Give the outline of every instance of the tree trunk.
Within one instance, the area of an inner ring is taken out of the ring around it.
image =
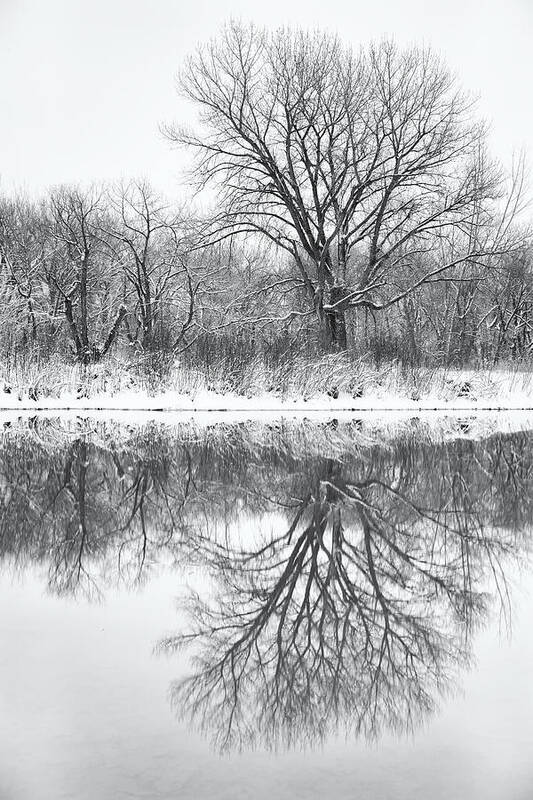
[[[89,344],[88,323],[88,306],[87,308],[88,299],[87,295],[88,291],[88,253],[86,250],[81,258],[80,277],[80,337],[82,349],[82,363],[87,366],[91,360],[91,353]]]
[[[84,354],[82,342],[78,333],[77,327],[74,319],[72,301],[68,296],[64,296],[65,314],[76,350],[76,357],[80,363],[84,363]]]
[[[154,325],[150,282],[145,270],[143,276],[143,286],[142,290],[143,294],[143,306],[144,310],[143,329],[143,347],[147,350],[152,350],[154,346]]]
[[[337,309],[325,312],[325,320],[328,342],[335,350],[347,350],[347,335],[345,310],[340,307]],[[345,289],[341,286],[332,286],[330,293],[330,304],[333,305],[342,300],[345,294]]]
[[[113,343],[118,333],[121,324],[126,315],[127,311],[126,307],[123,304],[120,309],[116,319],[110,331],[102,349],[100,353],[100,358],[106,355]]]

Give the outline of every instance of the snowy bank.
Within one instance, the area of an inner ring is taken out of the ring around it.
[[[407,368],[393,362],[378,367],[359,362],[350,362],[343,356],[334,355],[315,361],[296,360],[281,373],[254,368],[253,374],[230,381],[221,365],[207,374],[175,365],[164,376],[136,373],[123,363],[110,361],[85,369],[56,362],[14,377],[6,367],[0,369],[0,410],[24,412],[48,411],[157,412],[178,413],[297,414],[351,415],[371,412],[379,414],[402,413],[409,415],[432,411],[447,414],[466,414],[506,410],[517,412],[533,410],[533,376],[531,372],[510,369],[466,370]]]

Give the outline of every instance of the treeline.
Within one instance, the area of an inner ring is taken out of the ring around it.
[[[151,354],[189,359],[201,365],[228,353],[239,354],[245,359],[259,354],[277,360],[289,355],[322,353],[337,348],[329,342],[314,313],[308,313],[306,292],[292,263],[258,240],[204,246],[200,223],[182,210],[173,210],[144,182],[117,187],[89,188],[60,187],[38,204],[21,197],[0,200],[0,289],[1,305],[0,354],[2,359],[58,355],[86,364],[98,361],[112,350],[133,359]],[[346,312],[347,349],[356,356],[368,356],[375,359],[398,359],[413,364],[452,365],[496,363],[503,360],[528,357],[533,343],[533,249],[528,245],[493,259],[490,274],[474,275],[467,263],[453,277],[416,288],[384,314],[365,306]]]
[[[47,197],[36,203],[23,196],[0,198],[0,286],[2,325],[0,336],[0,353],[6,359],[32,351],[46,357],[56,353],[84,364],[95,363],[113,350],[138,356],[152,353],[178,355],[195,345],[199,359],[208,359],[210,354],[230,348],[235,341],[268,349],[297,331],[289,324],[282,330],[273,322],[282,307],[289,312],[294,306],[294,295],[286,296],[298,281],[285,266],[277,266],[272,254],[257,241],[244,247],[238,243],[207,246],[202,238],[201,223],[182,209],[172,209],[145,181],[139,181],[117,186],[61,187],[51,190]]]
[[[488,153],[486,126],[476,118],[472,101],[436,56],[425,49],[400,50],[388,42],[355,51],[332,35],[286,30],[271,32],[230,23],[216,40],[201,48],[183,66],[179,85],[200,112],[200,127],[196,132],[169,125],[167,137],[192,151],[191,175],[198,198],[207,189],[211,211],[184,195],[181,207],[170,207],[144,180],[116,186],[54,188],[40,201],[4,196],[0,201],[0,284],[2,324],[0,355],[5,360],[28,352],[45,358],[54,353],[86,365],[115,352],[134,358],[187,359],[199,368],[231,351],[245,362],[253,356],[279,359],[343,349],[355,355],[443,365],[483,363],[527,357],[532,347],[532,247],[523,212],[527,204],[524,159],[519,159],[508,175]]]

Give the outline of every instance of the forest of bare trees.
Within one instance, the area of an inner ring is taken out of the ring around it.
[[[333,35],[286,30],[271,32],[231,22],[213,42],[199,48],[181,68],[179,87],[199,114],[198,127],[165,126],[166,137],[191,152],[191,179],[180,206],[171,205],[144,179],[108,185],[54,187],[43,198],[3,194],[0,198],[0,358],[4,361],[58,359],[85,366],[118,354],[127,363],[167,364],[185,361],[201,369],[227,353],[275,361],[341,351],[354,358],[396,360],[410,364],[485,366],[528,357],[533,345],[533,251],[527,223],[526,165],[520,156],[507,172],[489,153],[487,127],[478,117],[475,105],[435,54],[425,48],[403,50],[388,41],[355,51]]]

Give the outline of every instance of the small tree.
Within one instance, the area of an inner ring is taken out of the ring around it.
[[[78,361],[85,365],[98,360],[108,352],[116,337],[126,312],[125,305],[121,305],[109,320],[110,294],[116,301],[116,266],[109,258],[110,250],[105,240],[106,217],[101,192],[94,187],[86,191],[77,188],[63,187],[51,193],[49,204],[49,230],[53,246],[47,260],[46,275],[48,281],[62,298],[64,312]],[[104,326],[102,316],[106,318],[107,326],[104,342],[100,345],[97,340]],[[98,297],[99,301],[91,309],[91,301]],[[96,324],[92,317],[98,317],[101,324]]]
[[[47,236],[40,209],[20,195],[12,200],[4,199],[0,202],[0,282],[3,311],[7,312],[12,326],[15,318],[22,329],[24,339],[29,325],[31,342],[37,343],[39,323],[48,310],[47,302],[43,290],[42,270],[45,258],[47,243]]]
[[[172,344],[178,346],[192,323],[198,282],[194,283],[187,262],[187,237],[181,214],[171,213],[168,207],[146,181],[136,181],[118,187],[110,193],[110,202],[113,215],[107,232],[113,243],[112,248],[121,266],[124,277],[134,296],[136,327],[130,335],[131,340],[139,343],[145,351],[156,350],[162,347],[165,336],[162,330],[166,308],[170,324],[177,317],[186,317],[175,337],[172,332],[176,325],[169,324],[169,329],[166,333],[177,340]]]

